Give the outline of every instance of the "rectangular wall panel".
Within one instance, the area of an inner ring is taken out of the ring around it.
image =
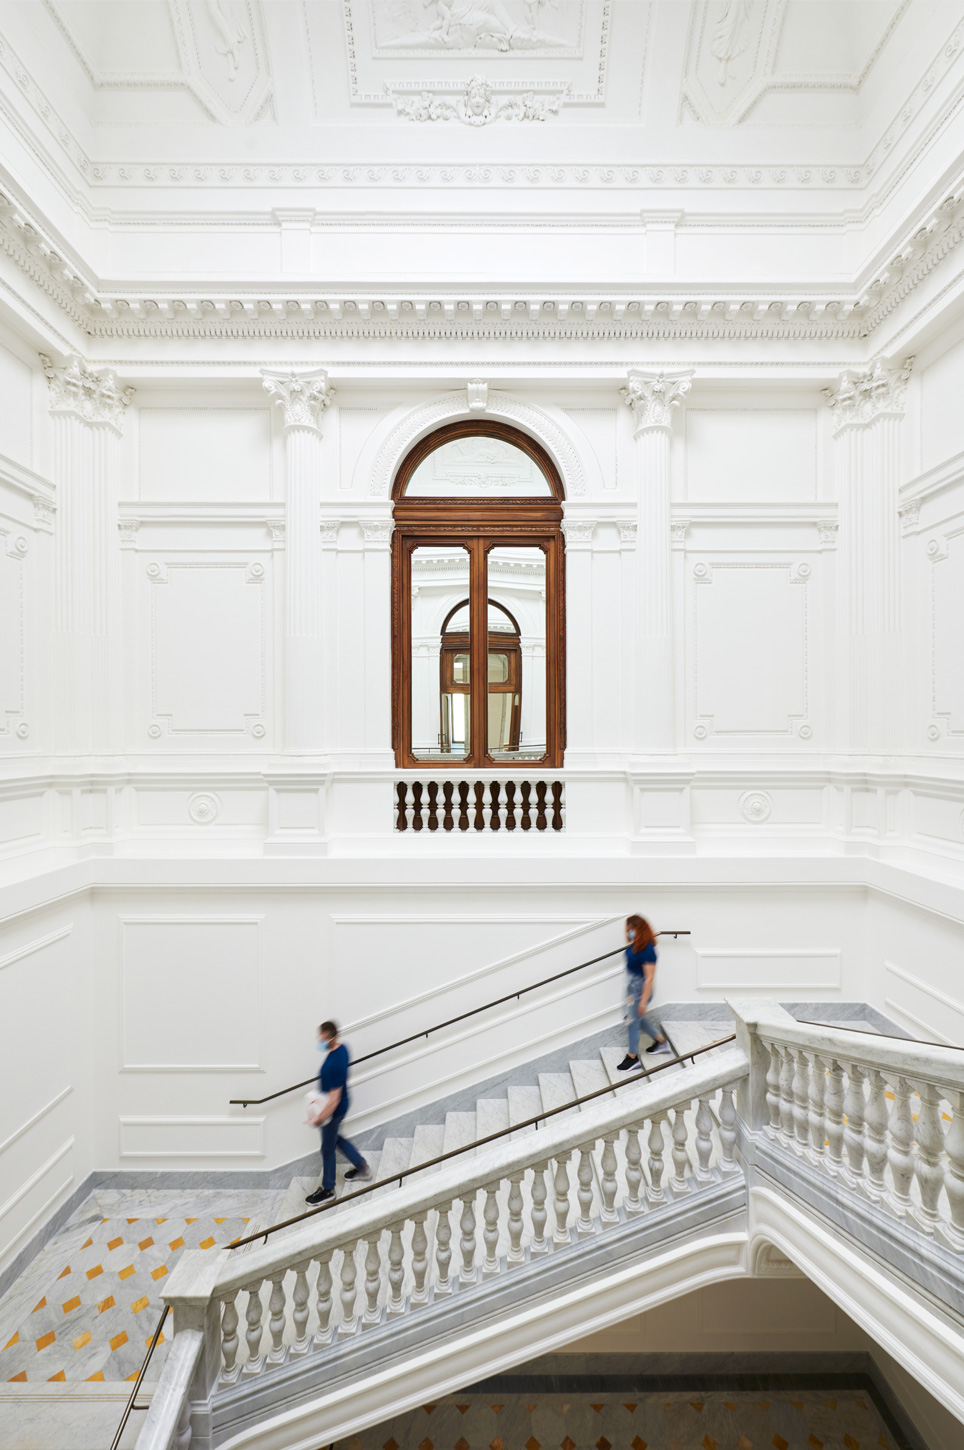
[[[211,1159],[263,1157],[263,1118],[246,1118],[173,1116],[126,1116],[118,1119],[121,1159],[139,1158],[144,1159],[195,1158]]]
[[[22,360],[0,345],[0,396],[3,400],[3,419],[0,437],[0,453],[19,463],[30,466],[32,462],[32,371]]]
[[[937,540],[937,551],[931,554],[932,586],[932,708],[934,719],[941,734],[964,736],[964,588],[964,532],[958,532],[949,537]]]
[[[685,412],[687,500],[696,501],[802,501],[816,498],[816,412],[809,410],[703,410],[692,408]]]
[[[145,500],[214,501],[237,502],[271,497],[271,434],[270,409],[259,409],[227,408],[169,409],[139,409],[140,497]]]
[[[839,949],[721,949],[697,948],[697,987],[714,991],[781,990],[790,989],[808,991],[819,989],[838,989],[841,984],[841,953]]]
[[[0,527],[0,745],[6,738],[13,737],[24,711],[25,639],[24,587],[25,561],[15,553],[14,535]]]
[[[121,919],[121,1064],[124,1071],[220,1071],[258,1068],[259,1060],[260,917],[222,917],[159,916]]]

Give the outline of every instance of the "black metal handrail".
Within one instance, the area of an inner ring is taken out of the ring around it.
[[[428,1037],[432,1033],[465,1020],[491,1008],[512,1000],[517,1000],[524,994],[566,977],[618,954],[627,949],[623,945],[599,956],[483,1004],[475,1008],[391,1043],[381,1048],[353,1059],[353,1067],[369,1061],[391,1050]],[[311,1085],[317,1081],[317,1073],[305,1080],[258,1099],[229,1099],[229,1104],[244,1107],[266,1103],[286,1094]],[[658,937],[665,935],[675,938],[692,933],[688,930],[668,930],[654,934]]]
[[[850,1032],[860,1035],[871,1035],[888,1039],[897,1043],[910,1042],[919,1045],[927,1045],[959,1051],[964,1051],[964,1046],[950,1043],[939,1043],[928,1040],[909,1037],[893,1037],[885,1032],[875,1032],[869,1029],[860,1029],[849,1026],[843,1023],[818,1022],[808,1019],[793,1019],[801,1025],[813,1025]]]
[[[118,1450],[128,1420],[132,1412],[148,1410],[148,1406],[136,1406],[135,1401],[156,1347],[158,1343],[171,1306],[167,1304],[164,1308],[148,1346],[147,1351],[126,1405],[123,1414],[109,1450]]]
[[[226,1247],[232,1250],[262,1239],[266,1242],[269,1235],[382,1188],[396,1183],[401,1186],[405,1178],[530,1127],[537,1127],[542,1122],[628,1085],[649,1078],[670,1067],[676,1066],[737,1039],[734,1033],[705,1046],[673,1057],[651,1068],[628,1073],[625,1079],[609,1084],[554,1108],[545,1110],[533,1117],[487,1135],[470,1143],[394,1173],[390,1177],[375,1181],[291,1218],[232,1242]]]

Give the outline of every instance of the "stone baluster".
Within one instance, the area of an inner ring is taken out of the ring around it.
[[[406,829],[410,832],[414,829],[415,807],[415,796],[412,782],[406,782],[405,809]]]
[[[367,1302],[363,1321],[365,1325],[374,1325],[379,1323],[381,1316],[379,1301],[381,1288],[382,1268],[380,1247],[381,1233],[379,1229],[367,1241],[367,1248],[365,1260],[365,1291]]]
[[[553,1180],[555,1225],[553,1233],[553,1247],[557,1249],[569,1244],[571,1240],[571,1234],[567,1224],[570,1206],[570,1183],[568,1166],[571,1154],[565,1151],[556,1157],[556,1167]]]
[[[546,1176],[549,1163],[543,1162],[534,1166],[533,1171],[531,1218],[532,1232],[532,1240],[530,1244],[530,1255],[534,1257],[548,1252],[549,1247],[545,1234],[547,1222],[547,1189]]]
[[[601,1220],[604,1225],[618,1223],[618,1215],[615,1205],[618,1188],[616,1175],[617,1163],[615,1144],[618,1134],[610,1133],[605,1136],[603,1151],[601,1157],[601,1188],[603,1203],[601,1214]]]
[[[477,1279],[477,1271],[475,1266],[476,1234],[475,1191],[461,1200],[463,1206],[460,1221],[460,1249],[462,1260],[459,1275],[460,1284],[474,1284]]]
[[[914,1176],[913,1121],[910,1102],[912,1090],[905,1078],[897,1077],[893,1083],[894,1103],[889,1120],[889,1140],[888,1159],[892,1180],[892,1192],[887,1195],[886,1204],[898,1218],[906,1218],[912,1207],[910,1191]]]
[[[308,1353],[311,1347],[311,1342],[307,1332],[309,1313],[308,1307],[310,1294],[308,1279],[310,1260],[306,1260],[295,1266],[295,1283],[293,1293],[293,1321],[295,1332],[295,1338],[290,1350],[290,1356],[294,1358],[301,1357]]]
[[[719,1115],[720,1123],[719,1134],[721,1150],[720,1168],[722,1173],[730,1174],[741,1171],[734,1157],[734,1148],[737,1136],[737,1115],[733,1089],[725,1086],[721,1091]]]
[[[428,1240],[425,1226],[426,1213],[413,1214],[412,1253],[413,1286],[409,1301],[411,1306],[424,1305],[428,1299],[427,1279],[428,1263]]]
[[[496,1182],[487,1186],[485,1190],[486,1197],[483,1212],[483,1240],[485,1252],[482,1270],[482,1278],[490,1278],[496,1276],[501,1271],[497,1254],[499,1239],[499,1206],[497,1197],[500,1184]]]
[[[795,1067],[793,1048],[786,1046],[781,1049],[781,1063],[779,1084],[780,1100],[780,1140],[784,1146],[789,1147],[794,1143],[794,1122],[793,1079]]]
[[[452,1254],[451,1246],[452,1230],[450,1218],[453,1203],[449,1201],[439,1206],[435,1237],[437,1274],[434,1290],[435,1298],[451,1294],[452,1288],[450,1273]]]
[[[341,1283],[340,1295],[342,1310],[342,1320],[338,1327],[338,1338],[354,1337],[359,1329],[355,1311],[357,1268],[355,1258],[356,1245],[353,1243],[342,1250]]]
[[[387,1309],[387,1317],[398,1317],[404,1313],[403,1285],[404,1279],[404,1251],[402,1237],[403,1223],[397,1223],[391,1227],[388,1257],[389,1263],[388,1277],[390,1289],[390,1297]]]
[[[262,1322],[263,1308],[260,1295],[261,1282],[260,1280],[247,1288],[248,1298],[246,1313],[246,1341],[248,1353],[243,1372],[246,1376],[260,1373],[264,1369],[265,1359],[261,1351],[261,1344],[263,1336],[263,1326]]]
[[[593,1195],[593,1178],[592,1145],[584,1145],[579,1151],[579,1161],[577,1171],[577,1199],[579,1206],[579,1215],[576,1225],[577,1238],[591,1237],[595,1231],[592,1215]]]
[[[672,1140],[672,1156],[674,1171],[669,1185],[675,1195],[685,1194],[691,1189],[687,1174],[690,1164],[687,1148],[688,1130],[686,1119],[687,1107],[681,1106],[674,1110],[671,1134]]]
[[[267,1365],[279,1365],[285,1362],[287,1355],[284,1343],[284,1336],[286,1312],[286,1297],[284,1287],[285,1269],[271,1275],[272,1287],[269,1302],[269,1330],[271,1338],[271,1348],[267,1356]]]
[[[222,1364],[221,1383],[228,1385],[233,1384],[239,1376],[240,1368],[237,1363],[237,1356],[239,1348],[239,1340],[238,1331],[239,1317],[236,1303],[237,1291],[222,1299]]]
[[[794,1138],[797,1150],[802,1153],[809,1147],[809,1109],[810,1065],[806,1050],[798,1048],[793,1054],[794,1070],[792,1082]]]
[[[887,1193],[884,1175],[888,1154],[886,1138],[887,1124],[886,1085],[880,1070],[872,1069],[867,1072],[867,1099],[864,1122],[864,1149],[867,1171],[867,1177],[863,1187],[868,1197],[874,1202],[881,1202]]]
[[[916,1225],[926,1233],[932,1234],[940,1219],[938,1204],[944,1180],[941,1158],[944,1144],[940,1112],[940,1094],[932,1084],[921,1082],[918,1088],[920,1104],[916,1125],[917,1154],[916,1159],[916,1177],[921,1201],[912,1214]]]
[[[780,1093],[779,1088],[781,1061],[779,1048],[774,1043],[765,1043],[768,1058],[765,1098],[769,1116],[769,1123],[766,1130],[773,1137],[780,1138]]]
[[[808,1096],[809,1142],[808,1157],[814,1162],[821,1164],[825,1156],[825,1137],[824,1106],[826,1093],[827,1071],[825,1060],[818,1055],[813,1055]]]
[[[835,1177],[843,1172],[844,1112],[844,1098],[843,1073],[840,1063],[835,1059],[830,1060],[825,1102],[827,1147],[826,1163],[827,1171]]]
[[[508,1200],[508,1226],[510,1245],[507,1256],[507,1264],[511,1266],[524,1262],[525,1254],[522,1242],[524,1229],[522,1184],[525,1173],[521,1170],[509,1175],[510,1188]]]
[[[845,1123],[844,1132],[844,1144],[846,1155],[843,1176],[853,1188],[862,1183],[864,1166],[864,1150],[863,1129],[865,1105],[865,1088],[863,1068],[850,1062],[847,1066],[848,1084],[844,1102]]]
[[[945,1135],[944,1144],[947,1160],[944,1175],[944,1185],[947,1196],[951,1221],[942,1224],[938,1232],[940,1239],[957,1252],[964,1250],[964,1092],[953,1091],[946,1094],[952,1111],[952,1122]]]
[[[697,1164],[695,1172],[699,1183],[708,1183],[714,1177],[710,1165],[713,1146],[712,1140],[713,1118],[708,1097],[700,1097],[695,1120]]]
[[[646,1193],[647,1202],[652,1206],[660,1205],[666,1202],[666,1194],[661,1182],[664,1169],[664,1142],[663,1129],[664,1113],[652,1118],[648,1141],[649,1155],[648,1159],[649,1177],[649,1186]]]
[[[316,1309],[318,1326],[314,1339],[317,1348],[331,1343],[332,1335],[331,1317],[332,1303],[332,1278],[330,1265],[331,1253],[327,1252],[320,1258],[316,1287]]]
[[[642,1213],[645,1206],[640,1197],[640,1191],[643,1180],[642,1161],[642,1153],[639,1137],[639,1129],[634,1126],[626,1129],[626,1165],[627,1197],[624,1204],[627,1215],[632,1216]]]

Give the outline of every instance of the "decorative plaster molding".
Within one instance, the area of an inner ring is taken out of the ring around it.
[[[481,380],[472,380],[467,383],[467,403],[470,411],[483,411],[487,408],[488,394],[488,384]]]
[[[772,811],[772,798],[767,791],[747,791],[742,794],[739,799],[740,810],[746,820],[752,824],[762,824],[768,820]]]
[[[283,548],[285,543],[286,524],[284,519],[268,519],[265,524],[270,536],[272,549]]]
[[[671,541],[671,548],[679,550],[685,548],[686,535],[689,527],[689,520],[673,520],[670,525]]]
[[[476,75],[469,80],[461,91],[453,95],[451,88],[423,89],[412,95],[407,86],[387,85],[386,90],[391,97],[397,116],[415,122],[457,121],[473,127],[481,127],[497,122],[542,122],[559,113],[570,87],[543,91],[538,95],[534,90],[512,91],[503,99],[498,99],[495,92],[504,92],[502,84],[495,86],[482,76]]]
[[[916,532],[920,526],[921,499],[918,497],[901,504],[898,509],[898,513],[901,523],[902,535],[907,536]]]
[[[393,518],[387,519],[361,519],[361,527],[366,548],[374,546],[387,546],[390,541],[394,526]]]
[[[124,412],[134,397],[133,387],[122,388],[113,369],[93,373],[78,356],[70,356],[63,367],[57,367],[46,354],[38,354],[50,388],[51,401],[50,410],[53,415],[73,417],[91,426],[107,425],[120,436]]]
[[[141,522],[139,518],[123,518],[118,521],[118,528],[120,536],[120,548],[135,548],[137,543],[137,537]]]
[[[634,423],[634,437],[650,429],[671,429],[672,411],[679,406],[692,386],[693,370],[670,373],[651,373],[634,369],[629,372],[627,386],[620,389],[620,394],[632,411]]]
[[[838,540],[839,523],[836,519],[818,520],[816,524],[821,549],[835,548]]]
[[[618,534],[621,546],[627,547],[635,547],[637,541],[638,529],[638,525],[636,521],[617,521],[617,526]]]
[[[322,519],[320,524],[321,540],[322,546],[332,547],[337,544],[339,530],[341,521],[337,519]]]
[[[188,798],[187,807],[188,816],[193,823],[200,825],[212,824],[217,818],[221,809],[221,799],[216,793],[208,791],[200,791],[194,793]]]
[[[580,546],[587,547],[591,545],[595,526],[595,521],[565,519],[561,525],[561,528],[565,538],[567,549]]]
[[[37,527],[48,531],[53,529],[56,512],[56,506],[48,500],[34,496],[33,501],[34,520]]]
[[[836,390],[823,389],[823,395],[834,414],[834,435],[838,435],[848,427],[863,427],[884,416],[902,416],[904,395],[914,361],[914,357],[907,357],[901,366],[890,366],[878,357],[866,370],[848,370],[843,374]]]
[[[304,373],[278,373],[263,369],[261,373],[265,391],[283,410],[285,429],[302,428],[320,432],[320,416],[330,404],[335,390],[330,384],[327,370],[320,368]]]

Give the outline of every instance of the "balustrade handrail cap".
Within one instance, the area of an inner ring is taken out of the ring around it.
[[[749,1073],[749,1064],[743,1052],[736,1046],[721,1050],[719,1057],[704,1058],[658,1085],[650,1079],[643,1095],[628,1088],[590,1103],[571,1117],[564,1114],[518,1139],[502,1139],[471,1157],[461,1157],[399,1188],[388,1197],[369,1198],[341,1212],[321,1214],[274,1244],[250,1251],[240,1261],[233,1256],[221,1264],[213,1292],[221,1297],[361,1238],[377,1230],[406,1222],[413,1214],[426,1211],[565,1152],[653,1116],[718,1088],[735,1084]],[[179,1298],[174,1283],[162,1297],[175,1305]]]
[[[845,1027],[799,1022],[776,1004],[737,1000],[727,1002],[735,1017],[759,1036],[780,1043],[807,1048],[862,1066],[891,1070],[909,1078],[920,1078],[964,1090],[964,1053],[958,1048],[923,1043],[913,1039],[896,1038],[881,1034],[847,1031]]]

